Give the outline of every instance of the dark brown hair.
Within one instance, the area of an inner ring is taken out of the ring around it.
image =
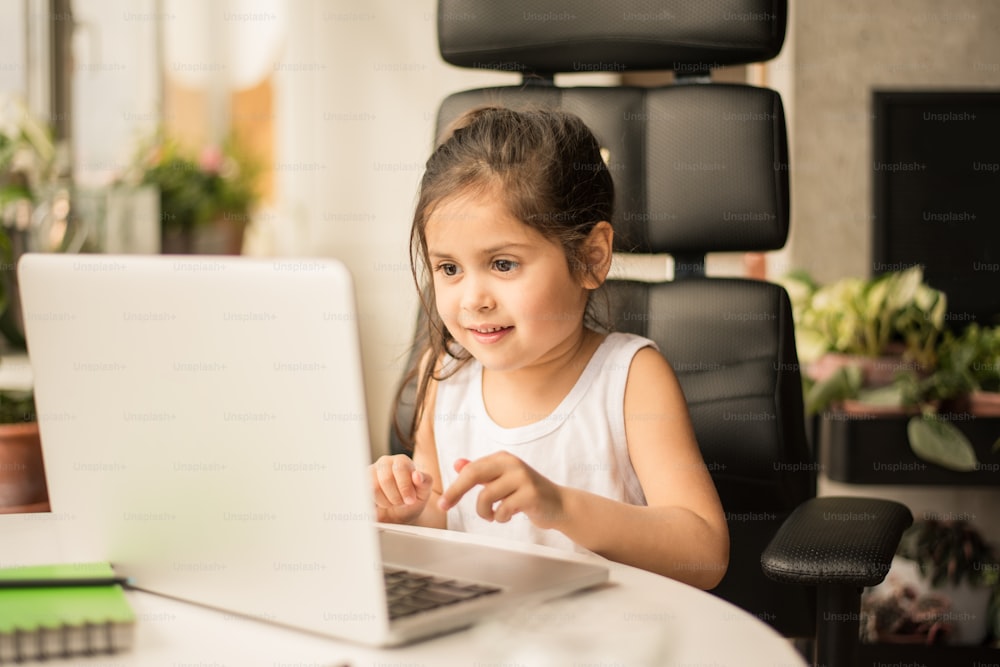
[[[421,297],[424,330],[419,332],[417,362],[404,379],[393,411],[393,427],[399,440],[412,449],[415,430],[420,421],[429,383],[450,376],[470,359],[469,353],[457,345],[436,311],[433,282],[429,274],[425,227],[436,206],[460,194],[479,191],[496,191],[511,215],[563,247],[571,272],[581,276],[590,270],[582,244],[599,221],[611,221],[614,203],[614,187],[597,139],[579,117],[564,111],[538,109],[518,110],[490,106],[467,111],[450,126],[426,163],[411,229],[410,248],[412,272]],[[413,419],[405,430],[400,426],[398,412],[401,398],[415,378],[417,382]],[[600,328],[604,325],[588,309],[587,320]],[[453,360],[442,374],[438,362],[447,356]],[[420,360],[429,359],[421,373]]]

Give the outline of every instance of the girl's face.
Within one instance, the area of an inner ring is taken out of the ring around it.
[[[583,333],[583,318],[589,292],[571,272],[563,248],[508,213],[499,199],[488,192],[456,195],[438,205],[425,223],[425,233],[439,316],[458,343],[491,371],[510,371],[524,369],[555,359],[575,349]]]

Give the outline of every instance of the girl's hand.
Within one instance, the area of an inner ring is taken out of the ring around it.
[[[398,523],[411,523],[420,515],[431,495],[433,479],[430,475],[416,470],[415,464],[407,455],[382,456],[369,466],[373,485],[378,520],[383,522]]]
[[[476,485],[484,486],[476,499],[477,514],[488,521],[507,522],[517,513],[523,512],[536,527],[543,528],[554,528],[567,519],[564,515],[563,489],[538,473],[518,458],[508,452],[502,451],[474,460],[458,459],[453,466],[459,475],[455,482],[443,493],[438,503],[439,508],[446,511],[458,503],[460,499]]]

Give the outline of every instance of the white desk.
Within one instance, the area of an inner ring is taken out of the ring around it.
[[[611,576],[608,585],[571,596],[535,605],[481,623],[473,628],[396,649],[375,649],[343,642],[134,590],[127,594],[138,618],[135,647],[127,653],[66,661],[46,661],[46,667],[132,667],[335,667],[346,663],[354,667],[464,666],[469,667],[588,665],[631,667],[645,665],[682,666],[799,667],[805,664],[786,640],[758,619],[716,597],[667,578],[611,562]],[[45,521],[22,521],[23,516],[0,517],[0,540],[6,547],[17,533],[22,549],[34,544],[29,553],[17,557],[7,551],[4,565],[39,559],[40,538],[44,541]],[[552,554],[553,550],[520,544],[517,548]],[[468,535],[448,533],[449,539],[470,540]]]

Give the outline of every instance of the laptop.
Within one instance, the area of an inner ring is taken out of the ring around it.
[[[24,254],[17,267],[53,521],[79,560],[107,560],[140,589],[272,622],[370,645],[395,645],[464,627],[507,606],[558,596],[607,581],[608,569],[598,562],[547,557],[400,530],[376,522],[368,471],[371,458],[356,308],[351,274],[340,261],[235,257]],[[387,580],[411,579],[411,573],[435,594],[390,613]],[[427,600],[449,592],[455,597],[434,608]]]

